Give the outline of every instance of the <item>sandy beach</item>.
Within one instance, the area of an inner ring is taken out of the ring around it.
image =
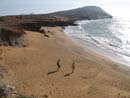
[[[47,37],[42,34],[37,32],[27,31],[25,36],[27,47],[17,48],[0,46],[0,64],[1,64],[0,68],[4,68],[6,70],[4,73],[4,78],[1,79],[1,84],[8,84],[12,85],[16,88],[19,93],[26,95],[32,95],[37,97],[35,98],[130,98],[130,68],[124,65],[119,64],[112,61],[88,49],[81,48],[63,33],[62,28],[58,27],[43,27],[49,37]]]

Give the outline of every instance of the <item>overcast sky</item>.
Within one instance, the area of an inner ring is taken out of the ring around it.
[[[84,6],[88,6],[92,5],[99,6],[109,13],[113,15],[114,16],[129,16],[130,18],[130,0],[0,0],[0,15],[6,15],[21,14],[40,13],[46,13],[62,10],[70,9]]]

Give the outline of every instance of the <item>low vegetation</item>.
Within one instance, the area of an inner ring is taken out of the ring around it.
[[[23,35],[25,34],[24,30],[20,29],[13,29],[5,28],[1,28],[0,31],[0,45],[9,46],[19,46],[17,47],[25,46],[24,41],[24,36]]]

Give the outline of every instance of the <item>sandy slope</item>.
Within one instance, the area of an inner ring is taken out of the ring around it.
[[[50,38],[46,37],[39,33],[35,32],[26,31],[27,33],[25,36],[28,43],[28,47],[22,48],[0,47],[0,60],[1,66],[5,68],[7,72],[5,72],[3,80],[0,81],[5,84],[10,84],[16,86],[16,89],[21,93],[29,95],[34,95],[40,98],[48,98],[44,95],[46,95],[50,98],[130,98],[130,81],[129,68],[125,67],[120,65],[108,60],[103,57],[96,54],[89,50],[84,50],[77,46],[68,38],[62,33],[61,28],[57,27],[52,28],[50,27],[45,27],[46,30],[51,32],[49,34]],[[60,59],[60,63],[61,67],[59,71],[55,73],[49,75],[46,73],[54,71],[57,69],[57,60]],[[75,62],[75,68],[74,73],[67,77],[63,76],[72,72],[72,63]]]

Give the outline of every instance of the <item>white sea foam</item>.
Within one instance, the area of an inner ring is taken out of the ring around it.
[[[65,28],[67,29],[64,30],[66,34],[74,39],[79,42],[84,43],[84,45],[86,45],[85,43],[89,42],[98,47],[99,53],[103,51],[102,50],[112,54],[113,55],[107,55],[107,53],[104,53],[104,55],[122,63],[124,63],[128,65],[130,65],[130,19],[126,19],[114,17],[113,19],[107,19],[91,20],[79,21],[75,23],[80,24],[77,26],[70,26]],[[114,54],[114,58],[113,56]]]

